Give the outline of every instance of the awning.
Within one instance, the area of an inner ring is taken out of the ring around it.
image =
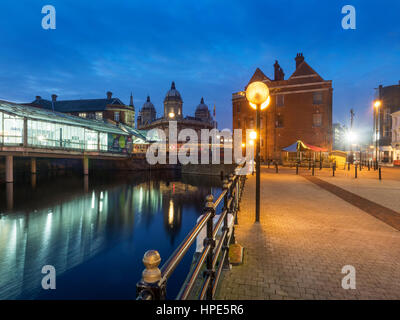
[[[325,152],[329,151],[327,149],[315,146],[305,143],[300,140],[298,140],[293,144],[283,149],[283,151],[291,152],[304,151],[310,150],[316,152]]]

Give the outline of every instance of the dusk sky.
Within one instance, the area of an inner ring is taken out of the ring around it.
[[[258,66],[272,79],[274,61],[278,60],[287,78],[294,72],[296,52],[303,52],[306,60],[324,79],[333,81],[333,121],[349,122],[350,108],[355,108],[357,126],[372,124],[371,103],[374,98],[374,90],[379,84],[388,85],[397,84],[400,79],[400,1],[337,1],[289,1],[285,0],[273,1],[220,1],[216,0],[182,1],[121,1],[83,0],[75,1],[35,0],[15,1],[3,0],[0,4],[1,49],[0,54],[0,99],[18,102],[32,102],[37,94],[48,99],[55,92],[60,99],[97,98],[105,97],[108,90],[127,104],[132,90],[137,112],[149,94],[157,110],[157,117],[162,114],[164,97],[173,80],[182,96],[184,115],[192,115],[202,96],[211,109],[215,103],[219,129],[232,127],[232,93],[243,89]],[[356,30],[343,30],[341,24],[341,9],[348,3],[356,8]],[[41,27],[42,7],[49,4],[56,8],[56,30],[45,30]]]

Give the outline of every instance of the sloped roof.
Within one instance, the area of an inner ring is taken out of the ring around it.
[[[252,77],[249,82],[249,84],[256,81],[272,81],[258,68],[257,68],[254,73]]]
[[[104,111],[108,105],[119,105],[126,106],[120,99],[116,98],[110,99],[90,99],[68,100],[62,100],[54,102],[54,110],[60,112],[81,112],[100,111]],[[37,99],[29,104],[51,110],[53,110],[52,101],[44,99]]]
[[[300,64],[296,69],[292,75],[289,77],[291,78],[299,76],[315,76],[319,78],[321,80],[323,80],[317,72],[310,67],[306,61],[304,61],[300,63]]]

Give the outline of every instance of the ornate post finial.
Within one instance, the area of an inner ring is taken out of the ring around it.
[[[214,208],[213,197],[213,195],[209,194],[211,195],[207,195],[206,198],[205,208],[207,209],[212,208]]]
[[[154,283],[160,280],[161,280],[161,272],[159,268],[158,267],[161,261],[161,258],[158,251],[154,250],[150,250],[145,253],[142,261],[146,268],[145,269],[142,273],[142,278],[144,282],[149,283]]]
[[[223,181],[223,189],[228,189],[229,185],[228,179],[226,177]]]

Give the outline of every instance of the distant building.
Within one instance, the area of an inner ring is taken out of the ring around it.
[[[261,158],[266,159],[280,159],[282,149],[292,144],[298,140],[330,150],[332,149],[332,81],[323,79],[318,73],[311,68],[300,53],[295,58],[295,71],[288,79],[284,81],[284,73],[277,60],[274,65],[274,79],[269,79],[258,67],[249,82],[260,81],[264,82],[270,89],[271,102],[267,109],[261,112]],[[233,115],[233,129],[239,128],[243,130],[243,142],[246,141],[245,133],[247,129],[256,129],[256,112],[249,105],[245,95],[245,91],[240,91],[232,95]]]
[[[338,150],[345,151],[346,149],[346,134],[347,128],[346,126],[339,123],[334,123],[332,128],[334,129],[332,130],[333,136],[333,150]]]
[[[395,111],[397,112],[392,113],[392,137],[391,146],[393,154],[392,159],[394,164],[396,165],[400,165],[400,111]]]
[[[117,123],[121,123],[134,128],[135,124],[135,108],[133,104],[133,98],[131,93],[129,106],[124,104],[119,98],[112,98],[112,92],[107,92],[106,98],[102,99],[89,99],[67,100],[57,100],[57,95],[53,94],[51,100],[42,99],[40,96],[36,96],[36,99],[28,105],[55,111],[77,116],[88,119],[104,120],[108,119]]]
[[[377,91],[377,99],[381,100],[382,103],[379,109],[378,118],[378,142],[380,151],[380,155],[379,160],[385,163],[393,163],[394,153],[392,137],[393,130],[392,125],[392,114],[400,110],[400,80],[398,85],[384,86],[380,85]],[[376,118],[374,118],[374,123],[376,123]],[[377,115],[374,113],[374,117]]]
[[[150,130],[156,128],[166,131],[168,140],[168,133],[169,121],[177,121],[178,132],[183,129],[190,128],[195,130],[199,134],[201,129],[211,129],[216,128],[217,124],[213,119],[211,115],[208,107],[205,103],[203,98],[201,98],[200,104],[197,106],[194,117],[190,116],[183,117],[183,101],[180,92],[177,90],[174,82],[172,82],[170,90],[166,94],[164,101],[164,113],[162,117],[158,118],[156,116],[156,110],[149,96],[140,111],[137,120],[137,129]]]

